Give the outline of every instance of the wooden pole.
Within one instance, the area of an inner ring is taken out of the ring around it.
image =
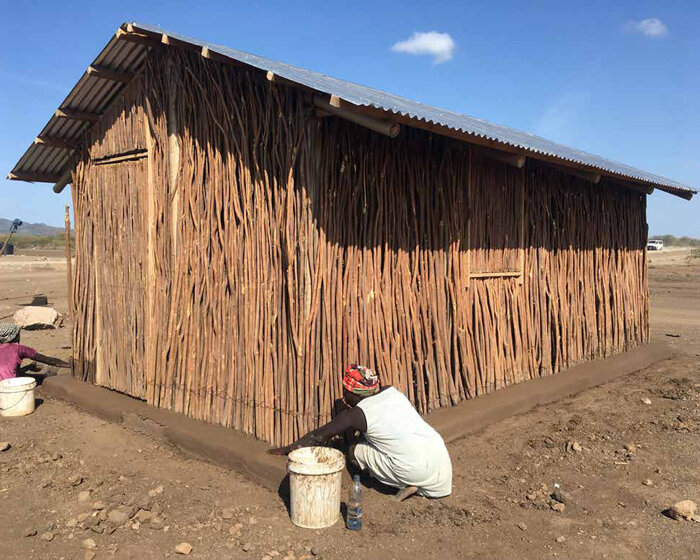
[[[72,318],[73,314],[72,289],[73,289],[72,276],[71,242],[70,241],[71,226],[70,219],[70,210],[68,205],[66,205],[64,218],[65,226],[65,248],[67,271],[67,281],[68,309],[69,317]]]
[[[11,231],[8,235],[1,249],[0,250],[0,256],[4,256],[6,248],[14,233],[14,231]]]

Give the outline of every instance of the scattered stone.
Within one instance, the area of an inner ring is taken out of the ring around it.
[[[564,536],[560,536],[555,539],[555,541],[558,543],[562,543],[566,540]]]
[[[566,451],[570,453],[578,453],[582,452],[583,449],[580,443],[576,441],[568,441],[566,444]]]
[[[93,550],[97,548],[97,544],[96,543],[92,538],[88,538],[83,540],[81,545],[83,549],[89,550]]]
[[[76,475],[72,475],[74,476],[69,477],[68,482],[73,486],[79,486],[83,481],[84,480],[82,476]]]
[[[645,479],[642,483],[643,485],[648,486],[653,486],[653,481],[650,479]]]
[[[55,461],[57,461],[63,458],[63,455],[60,453],[54,453],[52,456],[52,460]]]
[[[0,442],[0,452],[4,452],[9,450],[11,448],[11,444],[9,442],[3,441],[5,442]]]
[[[156,493],[157,494],[159,495],[163,493],[164,492],[164,488],[161,484],[154,489]]]
[[[232,510],[228,509],[224,509],[221,514],[222,519],[226,520],[230,520],[234,517],[234,513]]]
[[[86,529],[91,529],[94,527],[99,526],[100,522],[100,521],[99,517],[95,516],[88,516],[82,523],[82,527]]]
[[[130,518],[129,513],[121,509],[114,509],[108,513],[108,521],[115,525],[120,526],[126,523]]]
[[[253,525],[257,523],[257,519],[253,516],[251,516],[250,518],[249,516],[248,523],[251,525]]]
[[[95,501],[92,506],[93,510],[98,511],[102,510],[106,508],[106,504],[104,502],[100,501]]]
[[[550,496],[554,500],[559,503],[564,504],[569,502],[569,496],[559,488],[555,488],[555,489]]]
[[[245,552],[249,552],[253,548],[251,544],[247,542],[242,544],[242,550]]]
[[[159,530],[163,529],[164,525],[164,520],[160,517],[155,517],[151,518],[149,524],[150,527],[155,530]]]
[[[175,546],[175,552],[178,554],[185,555],[189,555],[193,549],[192,545],[186,542],[183,542]]]
[[[564,512],[566,508],[564,504],[559,502],[555,502],[550,505],[551,509],[557,512]]]
[[[24,531],[23,536],[26,537],[31,537],[36,536],[38,532],[36,529],[32,528],[28,528]]]
[[[141,509],[137,512],[137,513],[135,517],[139,522],[144,523],[148,522],[156,516],[153,512]]]
[[[625,444],[625,450],[628,454],[632,455],[636,454],[637,450],[637,446],[633,443],[629,443]]]
[[[150,512],[152,505],[152,497],[151,497],[147,495],[141,498],[136,504],[139,509],[144,510],[149,510]]]
[[[651,405],[652,403],[651,399],[647,398],[649,397],[645,397],[641,399],[642,404]]]
[[[520,522],[515,525],[520,529],[520,530],[525,531],[527,530],[527,526],[526,523],[522,522]],[[312,554],[313,554],[313,549],[311,550]]]
[[[91,492],[89,491],[81,491],[78,495],[78,501],[82,502],[86,502],[90,500],[91,496]]]
[[[90,550],[86,550],[84,553],[83,558],[85,560],[94,560],[96,556],[96,554],[94,551]]]
[[[26,306],[14,313],[13,318],[13,322],[22,329],[28,330],[49,329],[55,329],[61,326],[63,319],[61,315],[52,307]]]
[[[670,517],[677,520],[690,519],[694,517],[697,511],[697,504],[691,500],[684,500],[675,503],[668,511]]]
[[[77,518],[78,523],[85,521],[85,520],[91,516],[91,514],[89,513],[82,513],[78,515]]]
[[[49,531],[42,533],[40,537],[41,539],[48,542],[52,541],[55,537],[54,533],[50,531]]]

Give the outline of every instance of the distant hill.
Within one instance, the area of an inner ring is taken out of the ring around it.
[[[24,222],[17,232],[21,235],[54,236],[64,233],[64,228],[51,226],[41,223],[30,223]],[[2,237],[9,232],[13,220],[10,219],[0,218],[0,237]]]
[[[658,239],[663,240],[665,246],[672,246],[693,247],[695,248],[700,247],[700,239],[685,236],[681,237],[676,237],[672,235],[658,235],[656,236],[649,236],[649,239]]]

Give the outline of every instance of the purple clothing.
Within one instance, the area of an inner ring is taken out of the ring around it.
[[[33,359],[37,353],[34,349],[22,345],[18,343],[4,343],[0,345],[0,381],[2,380],[16,377],[18,369],[23,359]]]

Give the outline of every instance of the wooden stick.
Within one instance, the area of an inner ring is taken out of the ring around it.
[[[72,288],[73,284],[72,277],[72,267],[71,244],[71,233],[70,212],[70,208],[67,204],[65,207],[64,221],[65,229],[65,244],[66,248],[65,250],[67,270],[67,277],[68,309],[69,317],[73,319],[73,311]]]

